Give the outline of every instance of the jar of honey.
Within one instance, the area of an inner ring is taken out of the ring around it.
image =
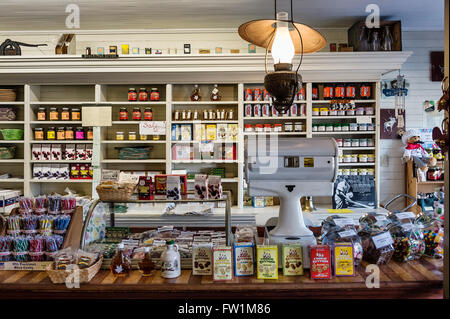
[[[147,135],[142,135],[141,133],[140,138],[140,140],[143,141],[147,140]]]
[[[128,134],[128,140],[136,140],[137,138],[136,132],[133,132],[131,130]]]
[[[45,121],[46,119],[46,108],[44,107],[39,107],[38,109],[37,116],[37,120],[40,121]]]
[[[46,133],[47,139],[48,140],[55,140],[56,136],[56,134],[55,127],[49,127],[47,130],[47,135]]]
[[[65,128],[63,127],[58,127],[56,135],[56,139],[59,140],[65,140]]]
[[[125,140],[124,139],[124,133],[122,132],[116,132],[116,140],[121,141]]]
[[[153,135],[153,140],[160,140],[160,136],[158,135]]]
[[[71,117],[72,121],[81,121],[81,113],[79,108],[75,108],[71,110]]]
[[[68,140],[73,140],[74,138],[74,132],[73,127],[66,127],[65,130],[65,139]]]
[[[34,139],[37,140],[44,140],[44,132],[43,128],[35,128],[34,131]]]
[[[59,115],[58,111],[56,107],[51,107],[50,109],[49,116],[49,120],[51,121],[55,121],[59,120]]]
[[[127,108],[123,107],[121,107],[119,111],[119,120],[122,121],[127,121],[128,119],[128,113]]]
[[[93,140],[93,129],[91,126],[87,131],[86,137],[87,135],[87,140]]]
[[[70,115],[69,108],[65,107],[66,108],[62,108],[61,116],[61,120],[65,121],[69,121],[70,119]]]

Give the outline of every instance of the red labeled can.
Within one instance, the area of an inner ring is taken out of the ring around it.
[[[291,104],[290,111],[290,115],[293,116],[298,116],[298,108],[297,104],[293,104],[292,106]]]
[[[262,112],[262,108],[260,104],[257,104],[253,105],[253,116],[256,117],[260,117]]]
[[[354,99],[356,96],[356,89],[354,85],[352,84],[350,84],[346,86],[346,98]]]
[[[344,84],[339,84],[335,86],[335,98],[342,99],[344,99],[346,96],[346,92]]]
[[[263,104],[262,107],[262,116],[265,117],[269,117],[270,115],[270,110],[271,108],[269,104]]]
[[[246,88],[244,92],[244,100],[247,101],[252,101],[253,99],[253,93],[252,89],[248,88]]]
[[[330,247],[327,245],[314,245],[310,247],[310,255],[311,279],[331,279],[332,274],[331,269],[331,258]]]
[[[253,100],[256,101],[262,101],[262,90],[258,88],[253,90]]]
[[[369,99],[371,95],[371,90],[370,85],[365,84],[361,84],[360,89],[360,97],[363,99]]]
[[[269,92],[265,89],[263,91],[263,100],[266,101],[270,101],[270,96]]]
[[[277,110],[273,105],[272,107],[272,116],[279,116],[279,112]]]
[[[252,105],[250,104],[245,104],[244,109],[244,117],[252,117]]]

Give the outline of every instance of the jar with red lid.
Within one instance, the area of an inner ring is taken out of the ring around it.
[[[132,116],[132,120],[135,121],[140,121],[142,118],[142,113],[139,107],[134,107],[136,108],[133,108]]]
[[[326,101],[327,100],[333,99],[334,95],[334,88],[332,84],[325,84],[323,90],[323,97]]]
[[[152,121],[153,119],[153,113],[152,108],[145,108],[144,113],[144,120],[147,121]]]
[[[122,121],[127,121],[128,119],[128,112],[127,108],[123,107],[121,107],[119,113],[119,120]]]
[[[347,99],[354,99],[356,96],[356,86],[352,83],[348,84],[347,83],[346,89],[346,93],[345,95]]]
[[[255,132],[263,132],[263,124],[255,124]]]
[[[363,99],[370,99],[371,95],[371,86],[367,83],[362,83],[360,86],[360,98]]]
[[[264,124],[264,132],[271,132],[272,130],[272,125],[270,124]]]
[[[151,101],[159,101],[160,99],[160,94],[158,88],[152,88],[151,90],[150,97]]]
[[[274,123],[273,130],[275,132],[282,132],[282,124],[278,123],[276,123],[275,125]]]
[[[148,90],[145,88],[140,88],[139,93],[139,101],[148,101],[149,97],[148,94]]]
[[[252,124],[245,124],[244,129],[244,131],[248,132],[252,132],[253,131],[253,127]]]
[[[138,97],[138,96],[137,92],[135,88],[130,88],[128,92],[128,101],[137,101]]]
[[[344,83],[340,83],[335,85],[335,98],[338,99],[345,99],[346,95],[346,88]]]

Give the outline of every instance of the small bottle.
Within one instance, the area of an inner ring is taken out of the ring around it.
[[[121,242],[117,247],[118,248],[116,253],[114,257],[111,262],[111,266],[110,269],[113,274],[117,276],[125,276],[129,275],[132,269],[131,263],[128,257],[123,253],[124,246]]]
[[[152,88],[151,90],[150,97],[151,101],[159,101],[160,99],[160,94],[158,88]]]
[[[191,99],[191,101],[201,101],[201,98],[199,90],[197,83],[195,86],[194,84],[194,88],[190,97]]]
[[[222,97],[219,93],[218,85],[216,84],[215,83],[214,87],[211,92],[210,99],[212,101],[219,101],[223,98]]]
[[[138,96],[137,92],[135,88],[129,88],[128,95],[128,101],[137,101]]]
[[[56,132],[54,127],[49,127],[47,131],[47,140],[55,140],[56,136]]]
[[[39,107],[38,109],[37,116],[37,120],[40,121],[45,121],[46,119],[46,108],[44,107]]]
[[[81,113],[79,108],[76,108],[72,109],[71,113],[71,117],[72,121],[81,121]]]
[[[70,119],[70,113],[69,108],[63,107],[65,108],[62,108],[61,116],[61,120],[65,121],[69,121]]]
[[[89,128],[88,129],[86,135],[87,136],[87,140],[93,140],[93,128],[91,127]]]
[[[174,240],[170,240],[166,242],[167,246],[166,250],[162,253],[161,258],[162,263],[161,266],[161,277],[166,278],[174,278],[179,277],[181,273],[180,256],[178,250],[178,246],[174,244]]]
[[[145,88],[140,88],[139,93],[139,101],[148,101],[148,90]]]
[[[65,140],[65,128],[63,127],[58,127],[57,134],[57,138],[55,139],[60,140]]]
[[[119,113],[119,120],[122,121],[127,121],[128,119],[128,113],[127,108],[123,107],[121,107]]]
[[[65,139],[68,140],[73,140],[74,138],[74,132],[72,127],[66,127],[65,132]]]
[[[145,253],[144,257],[141,262],[138,263],[139,269],[143,272],[142,275],[143,276],[150,276],[153,269],[154,271],[155,267],[155,263],[151,260],[150,253],[150,247],[145,247]]]
[[[50,109],[49,116],[49,120],[51,121],[55,121],[59,120],[59,115],[58,111],[56,107],[51,107]]]

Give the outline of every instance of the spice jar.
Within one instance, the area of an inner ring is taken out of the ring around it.
[[[128,134],[128,140],[136,140],[137,138],[136,132],[132,131],[131,130]]]
[[[119,113],[119,120],[122,121],[127,121],[128,119],[128,112],[127,108],[123,107],[121,107]]]
[[[46,119],[46,108],[44,107],[39,107],[38,109],[37,116],[37,120],[40,121],[45,121]]]
[[[145,108],[144,113],[144,120],[148,121],[152,121],[153,119],[153,113],[152,108]]]
[[[141,111],[139,107],[134,107],[136,108],[133,108],[132,116],[132,120],[135,121],[140,121],[142,117],[142,115]]]
[[[139,101],[148,101],[149,97],[148,96],[148,90],[145,88],[140,88],[139,93]]]
[[[81,119],[81,112],[79,108],[75,108],[71,110],[71,117],[72,121],[80,121]]]
[[[65,139],[68,140],[73,140],[74,138],[74,132],[72,127],[66,127],[65,130]]]
[[[91,127],[89,128],[88,128],[86,136],[87,136],[87,140],[93,140],[93,128]]]
[[[47,140],[55,140],[56,136],[56,134],[55,127],[49,127],[47,130]]]
[[[62,108],[61,116],[61,120],[65,121],[69,121],[70,119],[70,113],[69,108],[63,107],[65,108]]]
[[[160,93],[158,89],[159,88],[152,88],[151,90],[150,97],[151,101],[160,101]]]
[[[51,107],[50,109],[49,116],[49,120],[51,121],[55,121],[59,120],[59,115],[58,111],[56,107]]]
[[[59,140],[65,140],[65,128],[63,127],[58,127],[56,135],[56,139]]]
[[[77,127],[75,133],[75,139],[78,140],[84,140],[85,138],[85,133],[83,127]]]
[[[128,95],[128,101],[137,101],[138,96],[137,95],[136,89],[134,88],[129,88]]]
[[[44,140],[44,132],[43,128],[35,128],[34,131],[34,139],[37,140]]]
[[[124,133],[122,132],[116,132],[116,140],[121,141],[125,140],[124,139]]]

